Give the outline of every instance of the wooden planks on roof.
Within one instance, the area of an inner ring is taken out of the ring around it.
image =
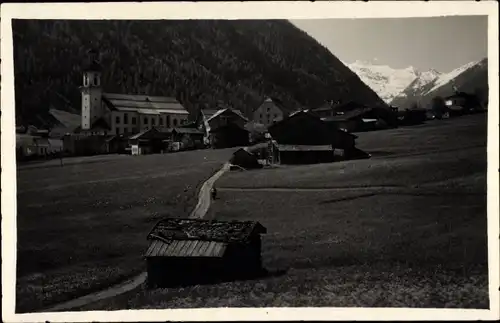
[[[170,242],[161,240],[153,240],[146,252],[145,257],[222,257],[227,247],[227,243],[213,241],[191,240],[174,240]]]

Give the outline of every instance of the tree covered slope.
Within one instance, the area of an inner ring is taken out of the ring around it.
[[[54,108],[78,113],[80,106],[80,95],[78,87],[81,83],[82,68],[88,48],[98,48],[104,69],[102,82],[105,92],[175,96],[191,111],[207,107],[213,108],[218,101],[249,114],[265,96],[275,96],[292,108],[319,106],[327,100],[357,100],[367,104],[385,106],[384,102],[349,69],[325,48],[304,32],[285,20],[226,21],[222,20],[158,21],[109,21],[13,20],[17,122],[38,124],[48,121],[49,109]]]

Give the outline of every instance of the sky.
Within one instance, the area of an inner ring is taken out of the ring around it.
[[[351,63],[357,60],[366,61],[399,69],[412,66],[421,71],[433,69],[443,73],[447,73],[467,63],[487,57],[487,16],[450,16],[446,17],[402,18],[339,19],[304,20],[290,20],[293,24],[305,31],[328,49],[337,57],[345,63]]]

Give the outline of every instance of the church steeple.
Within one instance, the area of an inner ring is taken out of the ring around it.
[[[102,103],[101,74],[101,66],[99,60],[99,52],[94,49],[90,49],[87,53],[86,60],[83,67],[83,85],[81,86],[82,100],[82,115],[81,128],[84,130],[89,130],[95,121],[101,117],[103,113]]]

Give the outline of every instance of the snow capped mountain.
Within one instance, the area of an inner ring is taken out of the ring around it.
[[[428,72],[421,73],[412,66],[402,69],[395,69],[385,65],[379,65],[375,63],[360,61],[355,61],[353,64],[345,63],[345,65],[358,75],[360,79],[380,96],[385,102],[389,103],[400,93],[421,76],[423,81],[433,77],[433,75],[439,73],[432,70]]]
[[[419,77],[412,82],[409,86],[392,100],[391,105],[397,106],[401,108],[408,108],[417,103],[423,107],[429,104],[434,97],[439,96],[447,96],[452,94],[456,88],[460,91],[472,93],[479,91],[485,91],[487,88],[487,59],[468,63],[448,73],[440,73],[432,70],[427,72],[421,73]]]
[[[440,87],[446,84],[467,70],[479,64],[482,61],[475,61],[468,63],[448,73],[442,75],[434,82],[434,86],[425,93],[425,95],[436,90]]]
[[[414,98],[423,95],[423,93],[429,90],[433,86],[437,79],[441,77],[441,73],[433,69],[425,72],[419,73],[415,79],[401,92],[392,99],[391,104],[394,105],[400,105],[402,100],[403,101],[409,98]]]

